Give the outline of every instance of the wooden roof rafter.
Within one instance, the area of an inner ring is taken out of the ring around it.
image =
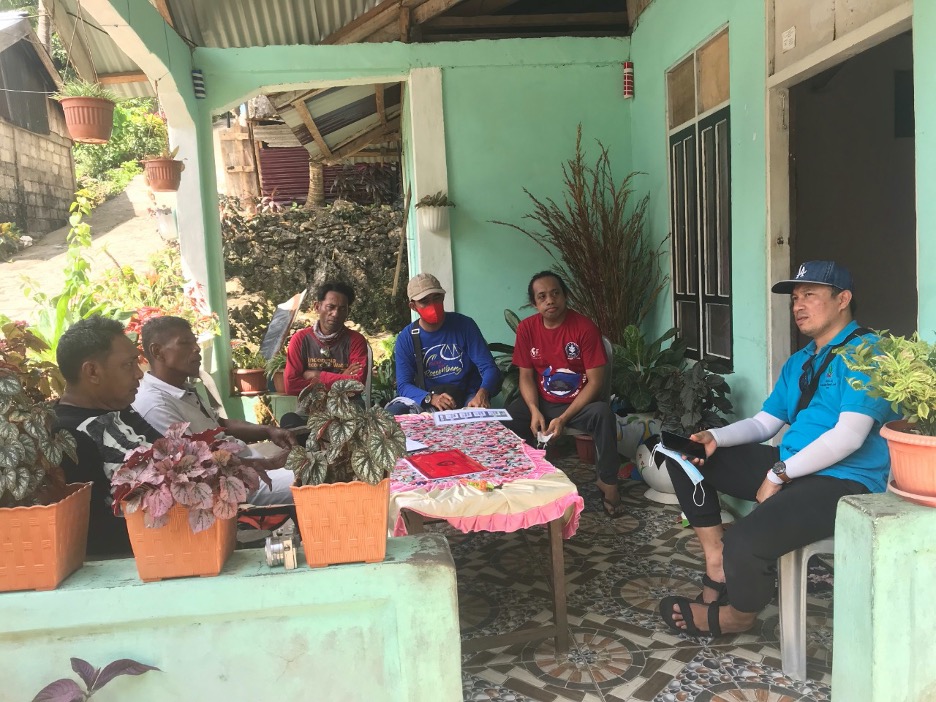
[[[380,119],[382,125],[386,125],[388,120],[386,115],[384,85],[382,84],[374,84],[375,93],[375,97],[377,113]]]
[[[440,14],[449,10],[465,0],[386,0],[322,40],[322,44],[344,44],[361,42],[399,40],[408,42],[413,26],[425,23]]]
[[[311,114],[304,101],[300,99],[293,102],[292,106],[298,113],[324,158],[332,158],[333,152],[325,141],[313,119]]]
[[[380,124],[364,133],[347,141],[331,151],[330,156],[313,157],[312,162],[323,162],[327,164],[331,164],[340,160],[356,154],[372,144],[390,141],[397,137],[400,129],[400,117],[396,117],[385,124]]]

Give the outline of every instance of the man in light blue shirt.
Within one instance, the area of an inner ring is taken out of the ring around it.
[[[800,265],[795,278],[774,284],[772,292],[791,295],[791,309],[799,331],[813,340],[788,359],[774,388],[757,415],[722,428],[699,432],[690,438],[704,445],[707,459],[698,464],[704,480],[696,486],[675,462],[666,461],[680,504],[702,545],[706,567],[701,594],[693,601],[683,597],[665,597],[660,604],[661,617],[674,630],[696,636],[747,631],[774,595],[775,565],[780,555],[833,535],[837,502],[842,496],[883,491],[890,466],[887,446],[879,431],[882,424],[897,418],[887,402],[852,387],[849,379],[868,380],[865,375],[849,370],[837,350],[856,345],[871,331],[859,327],[853,319],[854,281],[846,268],[832,261],[811,261]],[[757,508],[725,533],[721,525],[718,492],[760,503]],[[776,435],[786,425],[790,425],[777,448],[760,443]]]

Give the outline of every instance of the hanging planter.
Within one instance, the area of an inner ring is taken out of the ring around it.
[[[63,84],[61,90],[51,97],[61,103],[69,135],[75,142],[99,145],[108,142],[111,136],[116,95],[99,84],[76,81]]]
[[[165,152],[158,156],[147,157],[143,161],[146,181],[151,190],[155,192],[178,192],[181,180],[181,174],[184,169],[184,162],[175,158],[179,148],[177,147],[170,152]]]
[[[448,228],[448,210],[456,205],[447,198],[444,192],[440,191],[432,195],[425,196],[418,201],[416,205],[419,227],[433,233],[442,233]]]

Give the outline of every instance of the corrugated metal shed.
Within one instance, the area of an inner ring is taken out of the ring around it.
[[[302,146],[289,148],[271,148],[259,150],[261,192],[262,196],[269,197],[280,204],[296,202],[304,203],[308,195],[309,183],[309,161],[308,154]]]

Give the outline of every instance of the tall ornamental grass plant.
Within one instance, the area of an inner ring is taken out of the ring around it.
[[[542,247],[556,262],[558,271],[569,285],[572,307],[593,320],[607,337],[615,344],[625,343],[625,331],[629,325],[640,325],[647,316],[663,287],[664,279],[659,264],[662,248],[652,244],[645,226],[649,195],[637,199],[632,183],[637,173],[628,174],[619,184],[614,180],[608,148],[598,141],[599,155],[593,165],[587,162],[582,145],[582,127],[578,126],[575,157],[563,164],[564,195],[561,204],[551,198],[541,199],[524,189],[533,204],[533,211],[523,217],[534,222],[529,228],[506,222],[494,222],[520,231]]]

